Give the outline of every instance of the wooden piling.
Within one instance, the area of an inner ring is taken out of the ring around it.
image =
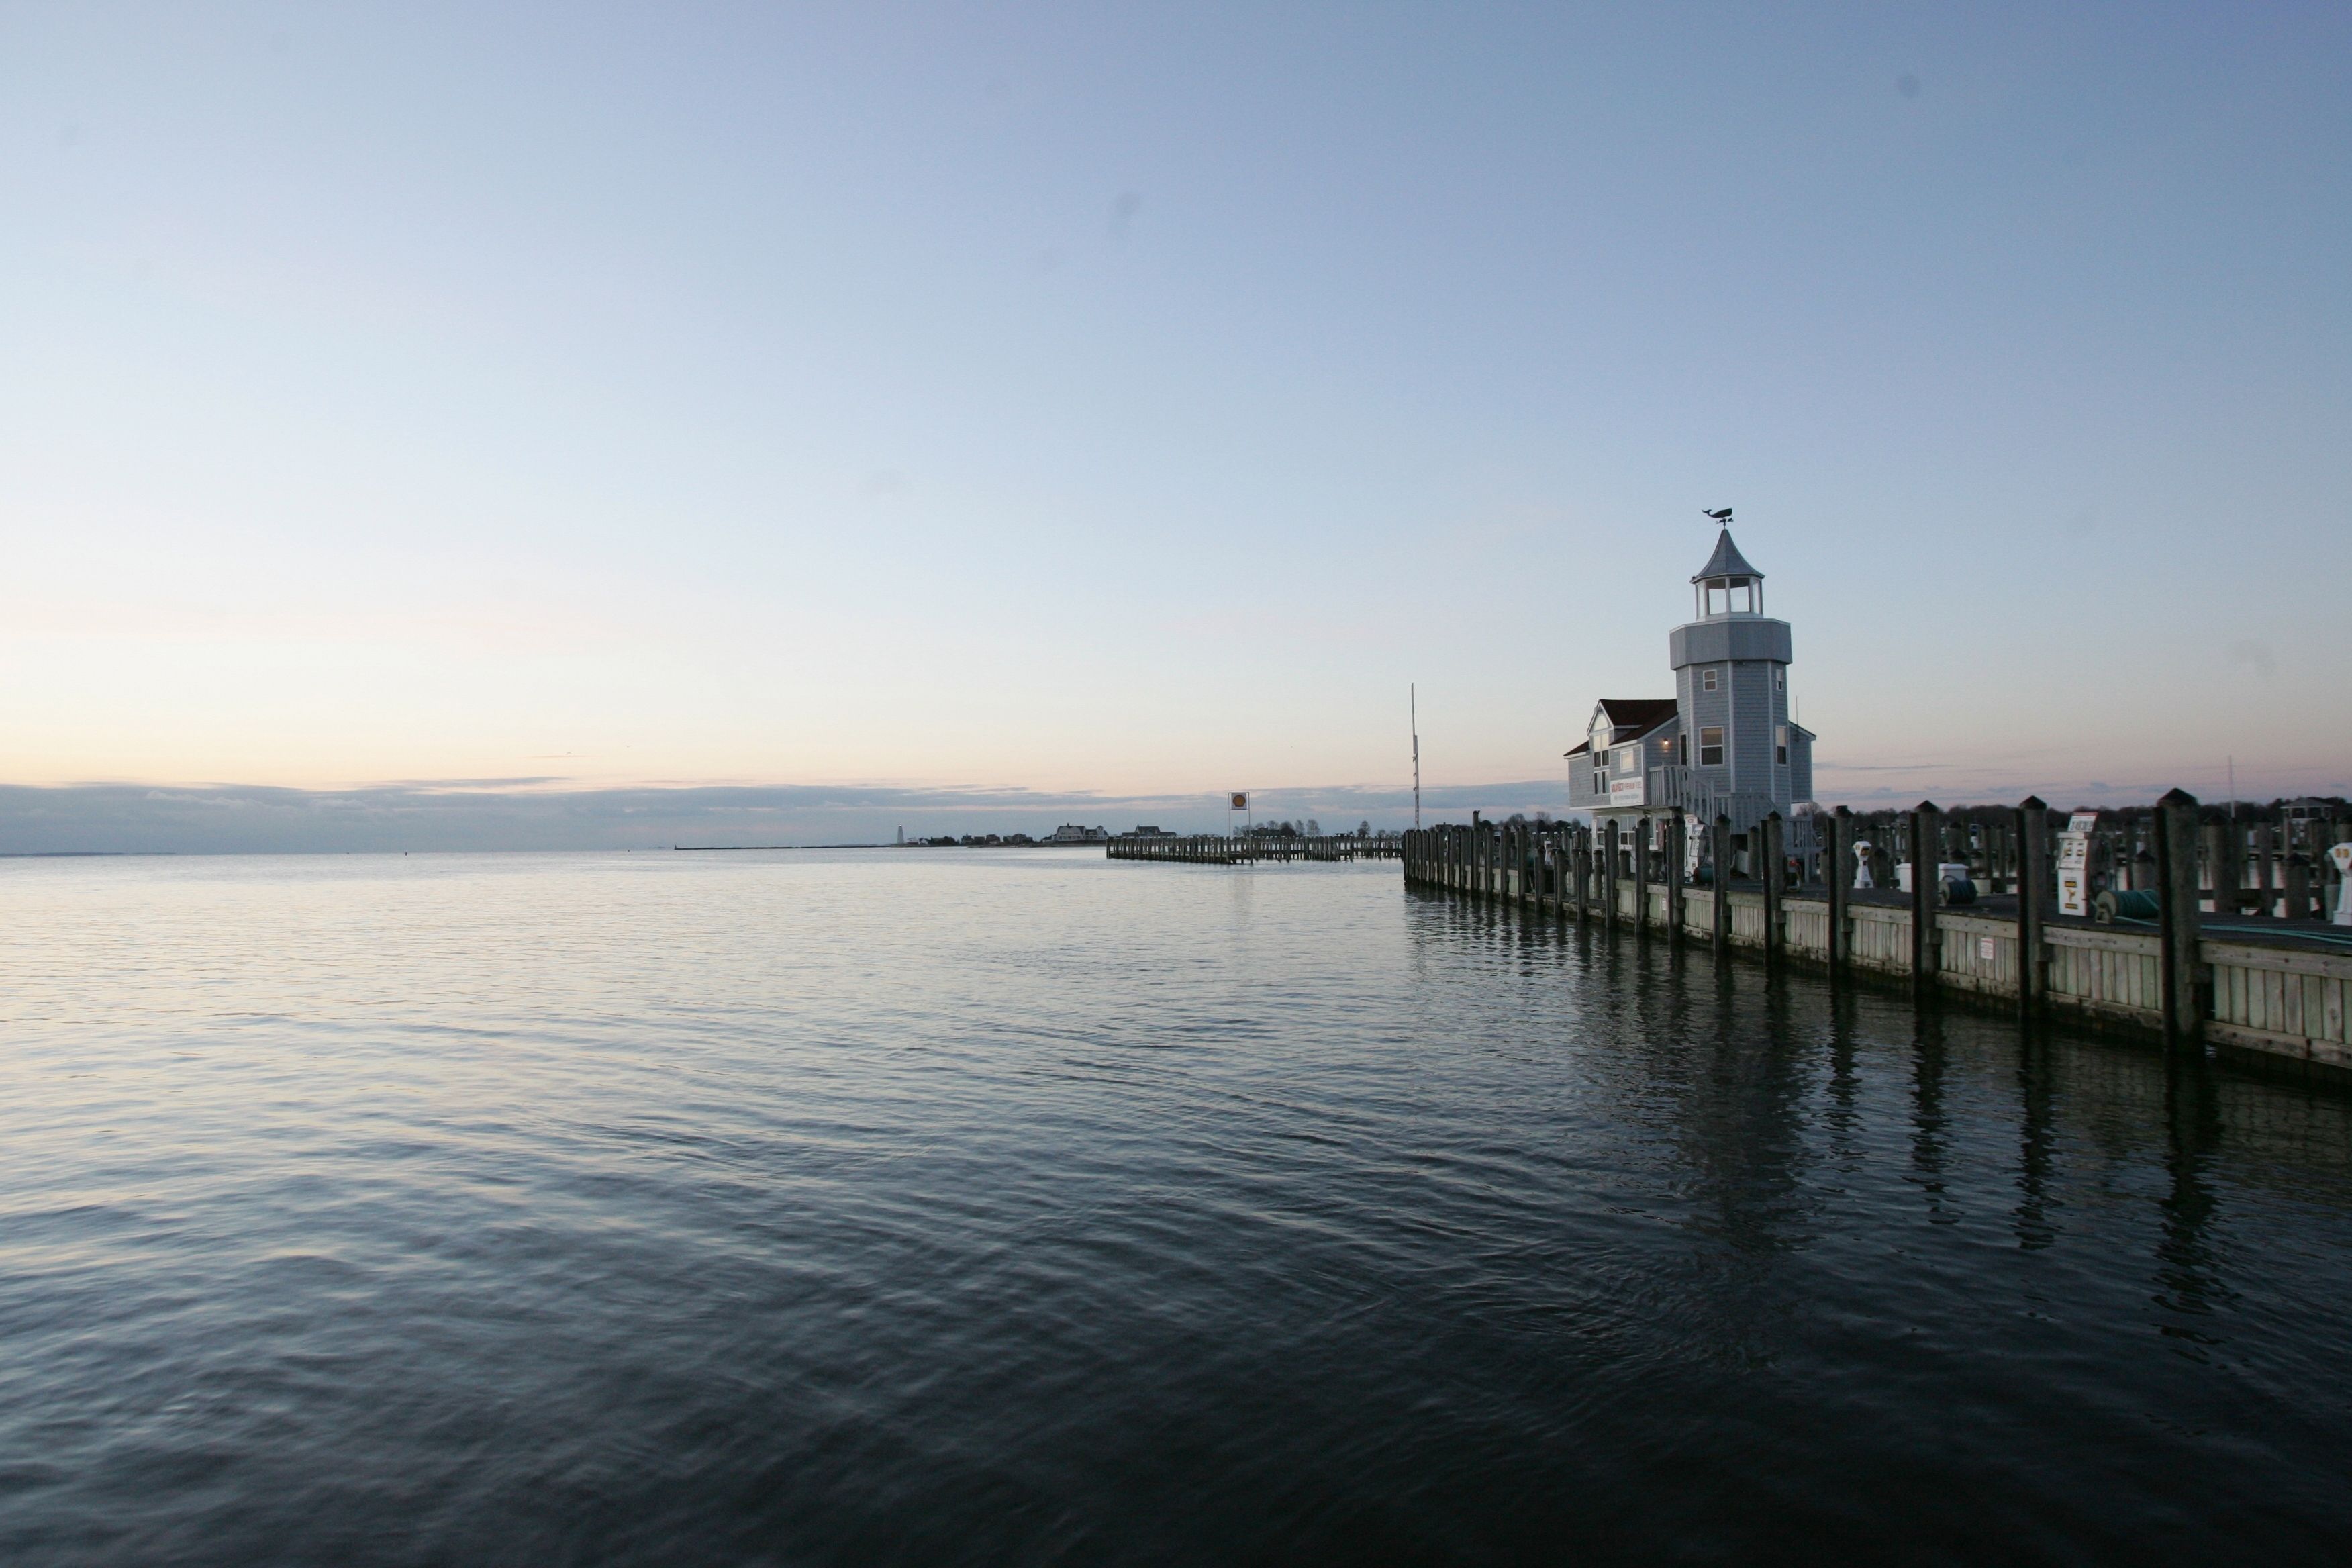
[[[1685,885],[1685,861],[1687,850],[1687,826],[1685,814],[1678,809],[1672,815],[1669,831],[1669,860],[1666,878],[1668,933],[1671,947],[1680,948],[1685,941],[1684,893]]]
[[[1636,822],[1633,845],[1635,906],[1635,928],[1638,934],[1646,935],[1650,925],[1648,917],[1649,908],[1647,894],[1650,882],[1653,819],[1644,816]]]
[[[1608,825],[1604,846],[1605,856],[1602,879],[1604,927],[1613,934],[1619,921],[1618,880],[1619,877],[1621,828],[1618,822],[1612,818]]]
[[[1831,842],[1825,878],[1830,928],[1828,961],[1832,979],[1845,978],[1851,956],[1851,935],[1848,912],[1853,877],[1853,822],[1850,809],[1841,805],[1831,818]]]
[[[2198,802],[2177,787],[2158,800],[2154,833],[2158,868],[2159,940],[2163,1027],[2168,1038],[2185,1046],[2201,1046],[2201,940],[2195,858]]]
[[[1768,967],[1777,966],[1782,957],[1784,942],[1782,886],[1785,877],[1784,822],[1778,813],[1769,813],[1761,825],[1762,849],[1761,865],[1765,927],[1764,953]]]
[[[1580,826],[1573,829],[1570,848],[1572,897],[1575,918],[1579,927],[1583,926],[1588,919],[1591,862],[1591,828]]]
[[[1912,982],[1923,995],[1937,984],[1941,961],[1937,928],[1937,865],[1941,851],[1941,812],[1932,802],[1924,802],[1910,814],[1910,858],[1912,893]]]
[[[2047,1000],[2048,975],[2043,939],[2044,913],[2050,903],[2053,869],[2048,845],[2048,807],[2038,796],[2029,795],[2016,810],[2017,851],[2016,882],[2019,909],[2017,946],[2018,990],[2021,1011],[2030,1016],[2042,1010]]]
[[[1710,847],[1712,902],[1712,949],[1718,958],[1727,957],[1730,944],[1730,821],[1727,814],[1719,813],[1715,819]]]

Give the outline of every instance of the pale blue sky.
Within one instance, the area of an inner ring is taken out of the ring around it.
[[[444,778],[1098,790],[1121,796],[1402,783],[1406,683],[1419,682],[1428,777],[1454,786],[1552,778],[1596,696],[1669,694],[1664,644],[1723,504],[1796,635],[1792,690],[1820,742],[1823,800],[2220,788],[2232,753],[2245,794],[2346,789],[2352,772],[2352,12],[2341,7],[1725,8],[67,6],[0,5],[0,780],[324,785]]]

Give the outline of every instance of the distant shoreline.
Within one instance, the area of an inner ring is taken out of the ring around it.
[[[58,850],[54,851],[0,851],[0,858],[117,858],[148,854],[176,853],[170,851],[108,851],[88,850]]]
[[[1108,839],[1080,843],[1039,841],[1031,843],[960,844],[937,845],[919,843],[881,843],[822,845],[699,846],[673,845],[673,851],[688,853],[883,848],[1031,849],[1100,848]]]

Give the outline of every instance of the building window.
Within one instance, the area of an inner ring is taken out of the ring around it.
[[[1631,773],[1635,770],[1638,761],[1638,747],[1618,752],[1617,756],[1617,771],[1622,773]]]
[[[1786,673],[1785,667],[1775,666],[1774,672],[1774,683],[1776,689],[1785,689],[1785,679]]]
[[[1717,688],[1717,671],[1710,668],[1701,671],[1701,689],[1706,691],[1715,691]]]
[[[1788,738],[1788,729],[1785,724],[1776,727],[1776,761],[1779,764],[1787,765],[1789,759]]]
[[[1702,727],[1699,732],[1699,765],[1720,765],[1724,759],[1723,729],[1719,727]]]

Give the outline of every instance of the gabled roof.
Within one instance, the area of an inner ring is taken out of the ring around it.
[[[1695,584],[1705,579],[1729,576],[1746,576],[1759,579],[1763,574],[1748,563],[1738,549],[1727,527],[1720,531],[1714,552],[1702,570],[1689,580]]]
[[[1597,709],[1612,729],[1609,742],[1612,745],[1635,741],[1679,717],[1678,700],[1675,699],[1647,699],[1640,700],[1601,700]],[[1588,732],[1588,739],[1563,755],[1573,756],[1588,752],[1591,743]]]
[[[1612,743],[1633,739],[1679,715],[1678,699],[1601,700],[1598,706],[1616,730]]]

